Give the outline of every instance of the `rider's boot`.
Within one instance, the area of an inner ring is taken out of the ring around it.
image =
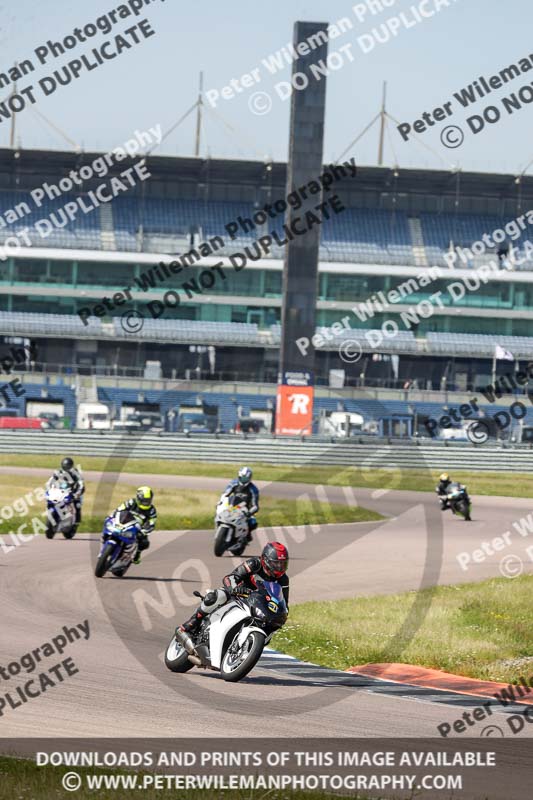
[[[186,633],[190,635],[193,635],[197,633],[201,622],[205,616],[205,615],[202,611],[198,609],[193,615],[180,626],[176,628],[176,636],[180,632]]]

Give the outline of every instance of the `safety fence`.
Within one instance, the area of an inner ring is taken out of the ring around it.
[[[126,457],[134,458],[237,463],[242,462],[296,465],[303,465],[309,462],[326,465],[378,467],[453,469],[489,471],[527,472],[533,469],[533,449],[526,445],[510,447],[490,444],[486,445],[401,442],[375,438],[355,441],[284,438],[248,438],[220,435],[138,434],[121,433],[109,431],[62,431],[0,430],[0,453],[53,455],[67,453],[75,456]]]

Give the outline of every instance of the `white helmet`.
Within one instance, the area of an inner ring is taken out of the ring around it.
[[[249,484],[252,479],[253,475],[252,471],[248,466],[244,466],[239,470],[238,477],[239,484],[240,484],[245,486]]]

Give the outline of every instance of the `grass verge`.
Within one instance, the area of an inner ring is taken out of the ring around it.
[[[114,800],[130,800],[134,793],[131,789],[102,790],[94,789],[89,790],[83,787],[74,794],[63,789],[61,782],[64,775],[71,770],[65,767],[37,767],[33,761],[0,757],[0,776],[1,796],[7,798],[26,798],[30,800],[70,800],[74,797],[78,800],[108,800],[112,796]],[[142,792],[142,800],[158,800],[162,798],[185,800],[225,800],[259,800],[266,796],[264,791],[214,791],[202,790],[194,791],[155,789],[148,788]],[[267,792],[269,800],[315,800],[338,800],[339,795],[321,792],[283,791],[272,790]],[[125,775],[126,773],[112,770],[84,769],[76,768],[76,772],[83,778],[88,774],[93,775]],[[349,796],[356,800],[368,800],[357,794]]]
[[[321,503],[309,499],[286,500],[263,496],[258,521],[264,527],[373,521],[382,519],[382,515],[364,508]],[[164,530],[213,529],[215,507],[220,493],[201,490],[184,490],[161,488],[156,491],[155,502],[158,513],[158,528]],[[39,482],[31,477],[4,475],[0,483],[0,535],[14,531],[23,523],[28,522],[27,532],[32,529],[26,514],[37,516],[45,508],[42,494],[38,494]],[[109,484],[101,485],[88,481],[84,498],[83,517],[79,532],[92,532],[101,530],[105,516],[127,498],[134,495],[136,486],[121,484],[113,487]],[[12,518],[5,518],[10,512],[11,506]]]
[[[252,464],[255,480],[337,485],[342,486],[395,489],[433,492],[441,470],[391,469],[371,469],[355,467],[314,466],[278,466],[259,463]],[[236,465],[221,463],[139,459],[132,458],[127,460],[96,457],[84,457],[79,460],[85,470],[115,471],[145,474],[182,475],[229,478],[236,472]],[[530,474],[514,473],[453,471],[453,479],[467,484],[472,495],[500,495],[514,497],[532,497],[533,481]],[[11,455],[1,454],[0,466],[45,467],[54,470],[64,454],[50,455]]]
[[[430,607],[419,628],[393,649],[387,649],[404,622],[415,598],[416,592],[324,602],[311,602],[292,607],[288,623],[273,641],[273,645],[286,653],[317,664],[342,669],[367,663],[396,662],[413,664],[480,679],[508,682],[533,675],[533,576],[522,576],[514,579],[500,578],[471,584],[444,586],[422,591],[431,595]]]

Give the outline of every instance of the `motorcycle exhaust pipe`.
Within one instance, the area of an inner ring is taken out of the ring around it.
[[[201,660],[197,655],[189,654],[188,656],[188,660],[195,665],[199,667],[200,667],[204,666]]]
[[[189,655],[195,655],[195,647],[193,642],[189,635],[184,631],[176,631],[176,639],[178,643],[182,645]]]

